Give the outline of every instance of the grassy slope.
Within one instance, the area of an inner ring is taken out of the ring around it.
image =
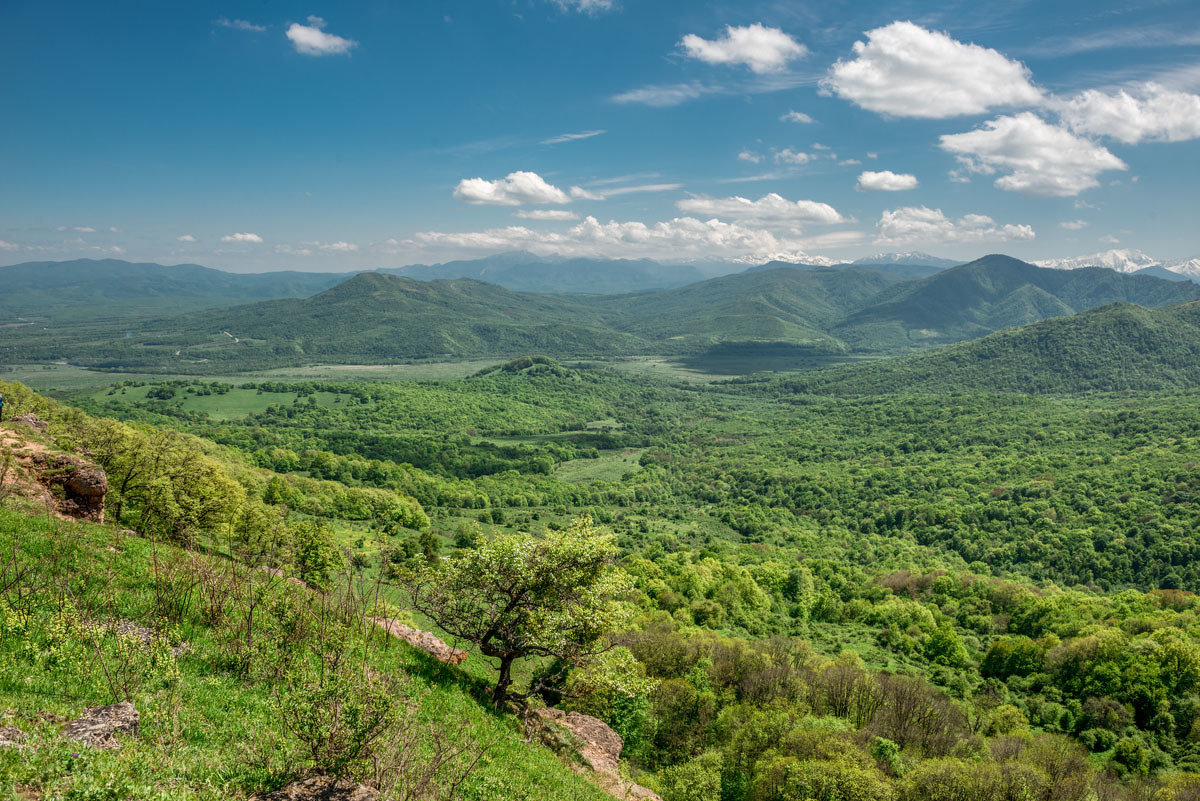
[[[40,788],[43,798],[236,799],[286,783],[304,761],[283,731],[273,685],[240,679],[214,667],[218,648],[212,630],[194,620],[183,622],[178,633],[193,649],[179,658],[180,678],[173,686],[143,689],[133,698],[141,716],[141,732],[116,752],[97,751],[56,737],[59,722],[79,715],[85,706],[112,702],[105,692],[76,681],[77,666],[66,664],[35,668],[22,653],[22,638],[10,634],[0,639],[0,725],[16,725],[31,736],[29,752],[0,748],[0,797],[15,797],[16,788]],[[466,787],[465,798],[602,799],[607,797],[566,768],[545,748],[525,742],[512,716],[499,716],[476,700],[477,681],[467,672],[447,668],[395,641],[377,654],[372,667],[381,672],[404,672],[429,692],[422,698],[422,717],[440,722],[454,739],[469,734],[494,746]],[[0,551],[6,556],[15,548],[26,555],[60,552],[75,563],[81,574],[107,583],[122,617],[149,624],[153,590],[148,570],[154,545],[100,526],[60,522],[0,509]],[[34,627],[47,625],[47,618],[35,616]],[[476,674],[484,668],[467,662]],[[173,550],[159,545],[160,556]]]

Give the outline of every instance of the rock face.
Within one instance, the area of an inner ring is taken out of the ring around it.
[[[43,421],[35,414],[31,412],[11,419],[12,423],[23,425],[39,433],[46,433],[49,429],[49,423]]]
[[[319,776],[292,783],[281,789],[268,794],[252,796],[248,801],[377,801],[379,793],[374,789],[348,781]]]
[[[432,634],[411,627],[395,619],[381,618],[373,618],[372,621],[394,636],[400,638],[414,647],[429,654],[439,661],[447,664],[456,665],[461,664],[468,656],[466,651],[453,648]]]
[[[133,735],[137,734],[139,722],[139,714],[132,703],[124,702],[113,705],[87,708],[84,715],[78,719],[70,722],[64,727],[62,735],[98,749],[117,749],[121,745],[114,735],[121,733]]]
[[[8,726],[0,727],[0,748],[15,748],[21,751],[24,747],[22,744],[25,739],[25,734],[19,728],[10,725]]]
[[[39,481],[49,489],[61,488],[62,496],[55,495],[56,506],[61,514],[76,518],[100,523],[104,522],[104,502],[107,489],[107,477],[102,469],[79,457],[65,454],[55,455],[35,452],[30,458],[31,465],[37,472]]]
[[[624,745],[622,738],[610,727],[600,719],[573,711],[568,713],[555,708],[538,708],[534,712],[545,721],[561,725],[582,743],[578,753],[596,774],[602,788],[611,795],[633,801],[644,799],[648,801],[661,801],[660,797],[652,791],[625,779],[619,773],[619,757]]]

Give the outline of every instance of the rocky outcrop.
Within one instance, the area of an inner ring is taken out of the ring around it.
[[[101,468],[77,456],[63,454],[33,453],[29,458],[29,464],[34,470],[40,483],[50,489],[55,498],[57,509],[63,515],[100,523],[104,522],[104,502],[108,486],[106,474]]]
[[[328,777],[318,776],[294,782],[281,789],[271,793],[252,796],[248,801],[378,801],[379,792],[367,786],[344,780],[338,780]]]
[[[14,748],[20,750],[24,749],[23,743],[26,737],[25,733],[15,726],[9,725],[0,727],[0,748]]]
[[[11,419],[11,423],[23,425],[39,433],[46,433],[49,429],[49,423],[41,420],[36,414],[31,412]]]
[[[62,731],[63,736],[99,749],[116,749],[121,746],[115,735],[119,733],[131,735],[137,735],[139,723],[139,714],[132,703],[124,702],[112,705],[87,708],[83,716],[67,724]]]
[[[540,708],[533,711],[544,721],[564,727],[580,744],[577,752],[595,773],[601,787],[611,795],[631,801],[661,801],[660,797],[652,791],[622,777],[619,770],[619,757],[624,745],[622,738],[610,727],[600,719],[573,711],[568,713],[554,708]]]
[[[383,618],[371,618],[374,623],[387,631],[393,636],[400,638],[414,647],[427,653],[439,661],[448,664],[457,665],[465,661],[468,655],[466,651],[453,648],[431,633],[422,631],[409,626],[395,619]]]

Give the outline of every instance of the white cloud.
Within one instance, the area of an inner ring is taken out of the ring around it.
[[[613,0],[551,0],[563,11],[573,10],[590,15],[612,10],[615,6]]]
[[[901,117],[943,118],[967,114],[980,114],[995,106],[1034,105],[1042,101],[1042,92],[1031,83],[1029,69],[992,49],[957,41],[945,33],[927,30],[908,21],[898,21],[865,33],[868,40],[854,43],[854,60],[836,62],[821,83],[822,92],[833,93],[868,110]]]
[[[1098,241],[1105,244],[1119,244],[1120,240],[1116,237],[1110,234],[1099,237]]]
[[[235,233],[221,237],[220,241],[224,243],[248,243],[259,244],[263,243],[262,237],[253,233]]]
[[[571,186],[570,193],[572,198],[597,201],[628,194],[666,191],[670,191],[680,188],[682,184],[674,183],[662,183],[658,184],[649,184],[599,189],[588,189],[578,186]]]
[[[293,256],[300,256],[305,257],[313,255],[314,251],[308,247],[295,247],[291,245],[282,244],[276,245],[274,249],[276,253]]]
[[[474,205],[494,205],[513,206],[527,204],[543,204],[547,203],[564,204],[570,202],[568,195],[560,189],[548,183],[536,173],[525,171],[516,171],[501,179],[489,181],[482,178],[462,179],[453,192],[455,199]]]
[[[860,160],[851,158],[837,162],[839,166],[853,166],[860,165],[863,163]]]
[[[514,213],[515,217],[523,219],[549,221],[571,221],[578,220],[579,216],[574,212],[567,210],[549,210],[540,209],[536,210],[521,210]]]
[[[96,233],[96,228],[89,226],[74,226],[70,230],[80,233]]]
[[[1082,220],[1075,220],[1073,221],[1065,221],[1058,223],[1061,229],[1073,231],[1081,230],[1087,227],[1088,223]]]
[[[831,224],[845,222],[845,218],[831,206],[825,203],[809,200],[790,201],[776,193],[770,193],[757,200],[736,196],[724,198],[697,196],[677,201],[676,206],[679,210],[690,214],[726,217],[750,221]]]
[[[242,19],[232,19],[222,16],[215,21],[216,26],[239,30],[253,32],[262,32],[267,30],[266,25],[258,25]]]
[[[722,87],[707,85],[693,82],[663,85],[652,85],[623,92],[612,97],[613,101],[619,103],[635,103],[655,107],[670,107],[695,99],[707,94],[721,93],[725,91]]]
[[[737,157],[740,160],[756,164],[762,160],[761,154],[756,153],[747,149],[740,152]]]
[[[189,234],[185,234],[177,237],[177,241],[181,242],[192,243],[198,242],[195,236]]]
[[[590,216],[565,231],[536,231],[519,225],[464,233],[422,232],[415,235],[414,240],[402,244],[445,249],[495,251],[522,249],[536,253],[602,257],[642,257],[672,259],[763,259],[771,255],[801,253],[816,240],[777,235],[771,231],[716,219],[702,220],[691,217],[681,217],[651,224],[635,221],[601,223],[595,217]],[[839,232],[836,247],[854,238],[852,232]]]
[[[941,210],[921,206],[884,210],[877,225],[878,243],[926,242],[947,243],[968,242],[1030,240],[1036,235],[1030,225],[997,224],[988,215],[968,214],[957,220],[948,219]]]
[[[1128,144],[1135,144],[1144,140],[1170,142],[1176,142],[1200,138],[1200,95],[1170,89],[1152,82],[1109,94],[1096,90],[1086,90],[1055,105],[1065,123],[1077,133],[1110,137]]]
[[[1011,116],[1002,116],[966,133],[940,136],[941,148],[956,155],[961,164],[969,171],[989,175],[1002,171],[1009,172],[994,182],[1001,189],[1043,196],[1072,196],[1099,184],[1096,176],[1104,171],[1128,169],[1122,161],[1102,146],[1046,122],[1030,111]]]
[[[600,135],[604,134],[608,131],[602,129],[594,130],[573,133],[567,133],[552,137],[541,141],[541,144],[555,144],[580,140],[594,137]]]
[[[915,176],[910,174],[899,174],[886,170],[884,171],[865,171],[859,174],[856,190],[861,191],[900,191],[913,189],[917,187],[919,182]]]
[[[815,150],[823,151],[827,151],[831,149],[829,146],[819,143],[814,143],[811,147]]]
[[[119,246],[113,246],[109,247],[109,252],[119,255],[125,254],[125,249]]]
[[[803,152],[796,152],[788,148],[774,152],[774,158],[777,163],[805,164],[813,158],[813,155]]]
[[[120,233],[121,231],[117,227],[113,226],[109,226],[107,230],[112,233]]]
[[[805,124],[810,124],[814,122],[814,119],[809,115],[805,113],[792,110],[781,116],[779,120],[784,121]]]
[[[0,250],[16,250],[20,248],[20,246],[14,243],[8,242],[4,240],[0,240]]]
[[[785,70],[788,62],[806,55],[807,48],[779,29],[766,27],[759,23],[744,27],[726,26],[724,37],[709,41],[695,34],[685,35],[680,43],[687,55],[710,64],[744,64],[757,74],[780,72]]]
[[[870,159],[874,160],[878,158],[878,153],[874,152],[869,152],[866,154],[868,159]]]
[[[325,32],[323,28],[327,25],[324,19],[316,16],[307,17],[308,26],[293,22],[287,29],[286,36],[293,44],[297,52],[307,55],[318,56],[347,53],[359,44],[355,41]]]
[[[336,241],[338,242],[326,243],[317,242],[309,243],[302,243],[302,244],[315,246],[320,251],[332,253],[347,253],[359,251],[359,247],[357,244],[344,241]]]

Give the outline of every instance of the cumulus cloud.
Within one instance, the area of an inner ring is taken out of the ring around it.
[[[900,191],[913,189],[918,186],[918,179],[912,174],[898,174],[888,170],[883,171],[865,171],[859,174],[856,190],[861,191]]]
[[[603,224],[591,215],[565,231],[537,231],[521,226],[511,226],[464,233],[420,232],[406,245],[488,251],[521,249],[544,255],[554,253],[572,256],[729,259],[764,259],[772,254],[801,253],[812,241],[790,236],[780,236],[768,230],[716,219],[702,220],[691,217],[681,217],[651,224],[635,221],[610,221]]]
[[[902,117],[940,118],[985,112],[994,106],[1033,105],[1042,101],[1042,92],[1031,83],[1029,70],[1020,63],[1009,59],[993,49],[957,41],[945,33],[927,30],[908,21],[897,21],[866,33],[867,42],[859,41],[853,45],[854,57],[851,61],[837,60],[821,83],[822,92],[836,95],[871,111]]]
[[[456,187],[453,194],[456,199],[474,205],[491,205],[514,206],[526,204],[564,204],[570,202],[568,195],[560,189],[548,183],[536,173],[527,171],[515,171],[504,178],[489,181],[482,178],[462,179]]]
[[[998,224],[990,217],[978,214],[968,214],[957,220],[947,218],[941,210],[921,206],[884,210],[877,225],[878,243],[931,242],[944,243],[1031,240],[1036,234],[1029,225]]]
[[[1011,116],[1000,116],[967,133],[940,136],[940,147],[955,155],[964,168],[971,172],[990,175],[999,171],[1008,172],[994,182],[1001,189],[1043,196],[1072,196],[1098,185],[1097,175],[1108,170],[1124,170],[1128,167],[1107,149],[1060,127],[1050,125],[1030,111]]]
[[[1088,222],[1081,220],[1075,220],[1073,221],[1064,221],[1059,223],[1059,227],[1065,230],[1076,231],[1088,227]]]
[[[679,210],[689,214],[719,216],[750,221],[829,224],[845,222],[845,218],[833,207],[825,203],[809,200],[790,201],[776,193],[770,193],[756,200],[736,196],[721,198],[697,196],[677,201],[676,206]]]
[[[523,219],[549,221],[571,221],[578,220],[579,216],[574,212],[567,210],[553,210],[540,209],[536,210],[521,210],[514,213],[515,217]]]
[[[220,241],[224,243],[244,243],[260,244],[264,241],[261,236],[253,233],[235,233],[221,237]]]
[[[724,37],[710,41],[694,34],[687,34],[679,43],[688,56],[712,64],[744,64],[757,74],[781,72],[786,69],[788,62],[807,55],[807,47],[779,29],[767,27],[759,23],[744,27],[726,26]]]
[[[737,157],[740,160],[758,164],[762,159],[762,155],[746,149],[745,149],[739,153]]]
[[[326,25],[325,19],[311,15],[307,19],[308,25],[293,23],[287,28],[286,35],[299,53],[314,56],[345,54],[359,44],[355,41],[323,31]]]
[[[197,238],[190,234],[185,234],[177,237],[177,241],[181,242],[192,243],[197,242]]]
[[[96,228],[89,226],[74,226],[70,230],[80,233],[96,233]]]
[[[252,32],[263,32],[267,30],[266,25],[258,25],[242,19],[232,19],[222,16],[216,20],[215,24],[220,27]]]
[[[546,139],[541,141],[541,144],[556,144],[590,138],[604,134],[608,131],[601,129],[597,130],[593,130],[574,133],[567,133]]]
[[[810,124],[814,122],[814,119],[809,115],[805,113],[792,110],[781,116],[779,120],[784,121],[805,124]]]
[[[1096,90],[1087,90],[1056,104],[1063,121],[1074,131],[1084,134],[1111,137],[1129,145],[1145,141],[1177,142],[1200,138],[1200,95],[1170,89],[1152,82],[1127,89],[1122,88],[1111,94]]]
[[[1103,236],[1099,237],[1098,241],[1104,244],[1120,244],[1120,239],[1113,235],[1108,234]]]
[[[0,240],[0,250],[17,250],[20,246],[14,243],[8,242],[4,240]]]
[[[359,251],[359,247],[357,244],[345,241],[335,241],[337,242],[325,243],[319,242],[303,243],[301,244],[312,245],[322,252],[337,253],[347,253]]]
[[[812,160],[813,155],[803,152],[796,152],[789,148],[774,152],[774,160],[779,163],[804,164]]]

